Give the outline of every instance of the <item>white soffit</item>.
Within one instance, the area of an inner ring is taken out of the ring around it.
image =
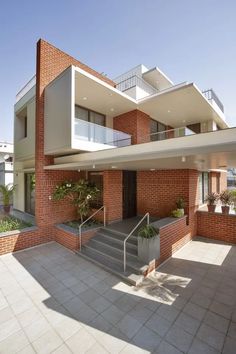
[[[221,117],[214,109],[212,106],[193,83],[187,83],[174,86],[171,88],[138,101],[138,106],[140,110],[148,114],[153,118],[173,127],[179,127],[201,122],[205,122],[209,120],[213,120],[222,128],[227,128],[228,126],[224,120],[224,116],[223,112]]]
[[[106,83],[81,69],[74,66],[75,74],[75,104],[86,107],[93,110],[111,117],[119,115],[126,112],[131,111],[137,108],[137,102],[129,96]]]
[[[168,88],[174,85],[173,84],[173,83],[159,68],[155,67],[143,73],[143,75],[142,75],[145,80],[146,81],[154,87],[161,90],[164,89]]]

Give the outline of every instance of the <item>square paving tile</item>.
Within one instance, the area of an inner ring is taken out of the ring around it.
[[[213,328],[203,323],[199,329],[197,333],[197,337],[204,342],[208,344],[214,348],[219,351],[221,351],[223,347],[225,336],[225,335]]]
[[[191,344],[194,337],[185,331],[180,327],[176,325],[173,325],[166,335],[166,341],[167,341],[181,351],[186,352],[187,352],[190,347]]]

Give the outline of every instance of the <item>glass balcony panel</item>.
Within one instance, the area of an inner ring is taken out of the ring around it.
[[[86,141],[89,141],[95,143],[109,145],[113,147],[118,147],[131,145],[131,135],[122,132],[106,127],[79,119],[75,118],[75,138]]]

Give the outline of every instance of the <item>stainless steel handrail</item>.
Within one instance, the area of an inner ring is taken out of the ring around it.
[[[143,217],[132,230],[126,238],[125,237],[124,244],[124,274],[126,271],[126,243],[129,238],[134,232],[138,227],[144,220],[146,217],[147,219],[147,224],[148,226],[150,221],[150,217],[149,213],[146,213]]]
[[[106,226],[106,206],[102,205],[104,206],[101,207],[97,210],[88,218],[81,224],[79,225],[79,229],[80,245],[80,252],[82,248],[82,228],[84,224],[88,221],[100,211],[103,209],[103,225]]]

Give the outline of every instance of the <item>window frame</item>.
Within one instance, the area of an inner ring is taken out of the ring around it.
[[[101,126],[106,127],[106,115],[103,114],[99,112],[95,111],[83,106],[81,106],[77,104],[75,104],[75,107],[81,108],[82,109],[86,111],[87,111],[88,115],[88,120],[87,122],[94,124],[100,125]],[[103,125],[96,123],[91,121],[91,116],[90,118],[91,113],[94,113],[99,115],[103,117]],[[75,117],[77,119],[81,119],[76,117]]]

